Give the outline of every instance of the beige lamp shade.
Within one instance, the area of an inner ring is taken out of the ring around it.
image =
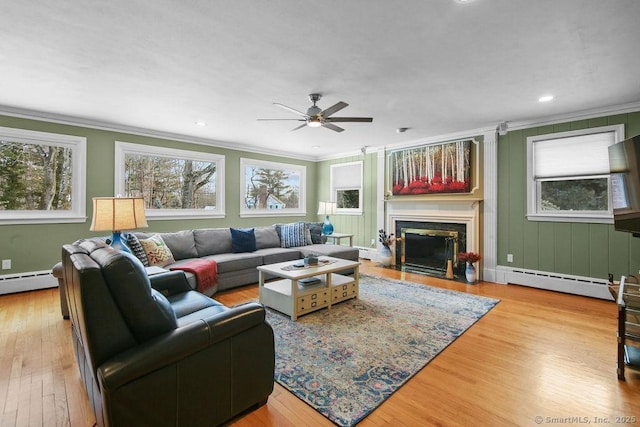
[[[319,202],[319,205],[318,214],[325,215],[331,215],[335,214],[336,208],[336,203],[334,202]]]
[[[95,197],[93,200],[93,217],[90,231],[116,231],[131,230],[148,226],[145,213],[144,200],[142,197]]]

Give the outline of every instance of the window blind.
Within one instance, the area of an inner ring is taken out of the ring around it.
[[[609,174],[608,146],[615,143],[615,132],[604,132],[593,134],[544,140],[533,142],[534,168],[534,179],[554,178]]]
[[[359,162],[342,165],[331,165],[332,181],[332,185],[334,189],[353,188],[360,188],[362,185],[362,163]]]

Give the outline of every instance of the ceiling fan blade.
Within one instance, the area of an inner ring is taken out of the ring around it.
[[[307,114],[290,107],[287,106],[283,104],[277,103],[273,103],[273,104],[282,108],[288,110],[297,114],[303,117],[307,118],[309,117]]]
[[[307,124],[305,123],[301,125],[291,130],[291,131],[295,131],[307,126]]]
[[[332,106],[327,108],[320,113],[324,118],[326,118],[340,110],[350,105],[346,103],[341,101]]]
[[[257,121],[306,121],[306,119],[285,118],[284,118],[258,118]]]
[[[367,117],[333,117],[324,119],[328,122],[372,122],[373,118]]]
[[[326,122],[321,125],[324,127],[330,129],[337,132],[341,132],[345,130],[344,129],[330,123],[329,123]]]

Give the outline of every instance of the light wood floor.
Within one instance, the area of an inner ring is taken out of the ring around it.
[[[616,375],[616,306],[610,302],[517,286],[488,283],[470,285],[386,269],[365,261],[361,269],[363,273],[402,279],[501,299],[499,304],[438,356],[376,410],[358,425],[363,427],[378,426],[472,425],[476,426],[574,424],[579,420],[587,420],[596,425],[606,417],[611,424],[640,424],[640,373],[627,370],[627,381],[618,381]],[[80,380],[70,340],[69,323],[60,317],[57,288],[24,293],[0,296],[0,426],[92,426],[94,419]],[[277,384],[266,405],[232,422],[232,426],[332,426],[330,422]],[[216,298],[228,306],[257,298],[257,285],[216,294]]]

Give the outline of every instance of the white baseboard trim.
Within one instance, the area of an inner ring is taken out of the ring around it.
[[[0,275],[0,295],[48,288],[57,287],[58,283],[57,279],[52,275],[51,270],[46,270],[42,271],[26,272],[7,275]]]
[[[557,273],[502,266],[498,265],[496,271],[496,277],[503,283],[515,284],[560,292],[591,297],[608,300],[613,300],[608,288],[608,281],[603,279],[594,278]]]
[[[375,260],[377,256],[377,252],[375,248],[370,248],[358,246],[353,246],[359,250],[359,258],[363,259],[374,260]]]

